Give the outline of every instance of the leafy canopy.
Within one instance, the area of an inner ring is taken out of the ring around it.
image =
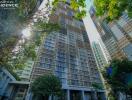
[[[33,27],[35,28],[32,28],[38,31],[32,32],[33,38],[30,39],[29,42],[25,42],[19,45],[20,48],[21,49],[15,52],[12,52],[20,38],[17,38],[20,36],[13,37],[15,36],[12,36],[4,37],[5,40],[1,41],[3,39],[3,35],[2,37],[0,33],[0,49],[1,53],[0,58],[0,67],[4,67],[11,70],[13,73],[13,70],[20,69],[24,68],[26,61],[28,58],[32,58],[32,60],[35,60],[36,56],[35,48],[41,44],[42,40],[42,34],[40,33],[44,33],[52,31],[56,31],[58,30],[60,26],[58,24],[48,23],[40,21],[38,21]],[[7,15],[13,15],[9,17],[8,16],[9,20],[10,20],[14,19],[16,23],[12,22],[14,27],[13,28],[20,29],[16,31],[15,29],[14,29],[16,32],[17,34],[17,31],[21,31],[22,27],[23,29],[23,24],[27,26],[27,24],[31,21],[35,10],[34,9],[36,5],[37,0],[32,0],[29,2],[30,1],[20,0],[20,1],[18,0],[18,4],[19,4],[18,8],[16,9],[12,12],[8,12]],[[74,15],[78,18],[79,18],[86,15],[86,11],[84,9],[86,5],[85,4],[85,0],[81,0],[75,1],[77,0],[71,0],[71,4],[70,6],[73,10],[77,11],[76,15]],[[54,6],[60,2],[67,2],[64,0],[54,0],[52,4],[54,5]],[[50,13],[50,11],[48,8],[44,15],[45,17],[46,13]],[[7,22],[7,19],[4,19],[5,23]],[[78,9],[80,8],[82,9],[78,12]],[[39,29],[40,34],[37,34],[38,32]],[[8,28],[12,30],[10,26]],[[49,6],[50,5],[47,5],[47,9]],[[2,34],[4,34],[3,32]],[[10,35],[10,32],[9,33]]]
[[[31,89],[35,96],[36,95],[46,96],[55,95],[60,95],[61,91],[61,83],[59,79],[60,78],[55,77],[57,76],[51,75],[44,75],[42,76],[41,76],[35,79],[31,86]]]
[[[109,66],[104,70],[103,75],[105,79],[108,83],[112,85],[112,88],[119,90],[132,90],[132,78],[131,80],[132,76],[132,61],[129,61],[125,59],[123,60],[113,60],[110,65],[111,66]]]
[[[93,83],[92,86],[96,89],[104,89],[103,84],[101,83]]]
[[[78,19],[81,19],[86,16],[86,8],[85,10],[86,6],[86,0],[70,0],[69,5],[70,3],[70,8],[75,11],[75,16],[74,17]],[[68,1],[66,0],[54,0],[52,3],[52,4],[55,8],[60,2],[64,2],[64,3]]]
[[[112,20],[118,18],[124,10],[125,11],[128,13],[129,17],[132,17],[132,0],[94,0],[94,4],[96,8],[96,12],[97,10],[96,14],[99,16],[107,16],[108,18],[108,19]]]

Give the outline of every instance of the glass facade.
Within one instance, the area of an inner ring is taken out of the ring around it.
[[[107,63],[106,59],[105,58],[102,50],[101,49],[100,45],[98,43],[94,42],[93,41],[92,46],[95,57],[98,67],[100,67],[100,68],[105,66]]]
[[[132,61],[132,44],[128,44],[127,46],[123,48],[123,50],[128,59],[128,60]]]

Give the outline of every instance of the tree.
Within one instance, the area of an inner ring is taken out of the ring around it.
[[[74,14],[75,14],[74,17],[78,19],[81,19],[86,16],[86,8],[85,10],[86,6],[86,0],[70,0],[70,8],[74,10],[75,11]],[[55,9],[60,2],[64,2],[64,3],[68,1],[66,0],[54,0],[52,3],[52,4],[54,7]]]
[[[126,11],[128,13],[129,17],[132,17],[132,0],[94,0],[94,4],[96,8],[96,14],[99,16],[108,16],[106,17],[110,20],[117,19],[122,13],[122,12]]]
[[[11,70],[11,72],[12,72],[17,69],[21,69],[25,67],[25,64],[28,58],[32,58],[32,60],[34,60],[36,59],[36,55],[35,48],[39,46],[42,42],[44,35],[46,35],[52,32],[53,31],[58,31],[60,27],[58,24],[48,22],[46,15],[51,13],[54,10],[50,8],[50,3],[48,2],[45,9],[47,10],[45,12],[40,10],[36,11],[38,12],[37,14],[35,13],[34,13],[37,0],[32,0],[29,2],[30,1],[20,0],[20,1],[18,0],[18,2],[19,6],[11,12],[10,10],[6,10],[6,13],[2,14],[1,13],[2,17],[0,17],[1,21],[2,19],[2,23],[1,25],[5,25],[9,28],[3,29],[6,29],[2,32],[6,31],[9,35],[10,36],[5,36],[5,40],[1,41],[3,38],[3,36],[2,37],[0,33],[0,47],[1,52],[0,59],[0,67],[4,67],[7,69]],[[25,42],[22,43],[17,46],[20,47],[18,51],[13,51],[13,50],[16,46],[16,45],[21,38],[22,37],[17,34],[16,37],[15,37],[9,33],[21,33],[17,31],[19,30],[20,32],[25,26],[25,24],[27,28],[28,25],[29,23],[32,28],[32,35],[30,39],[28,41],[24,40]],[[86,15],[86,13],[84,9],[86,5],[85,4],[85,0],[81,0],[75,1],[77,0],[71,0],[71,4],[70,7],[75,10],[75,17],[77,16],[78,18]],[[66,2],[66,0],[55,0],[51,3],[53,4],[53,8],[57,8],[54,6],[56,5],[60,2]],[[33,17],[35,14],[38,18],[35,19],[37,19],[37,23],[33,21]],[[44,17],[42,19],[38,19],[42,16]],[[34,22],[34,25],[31,25],[31,22]],[[6,33],[2,33],[2,35],[5,35],[5,34]],[[78,9],[81,8],[81,9],[79,12]],[[12,30],[15,30],[11,32],[10,30]],[[9,24],[9,25],[7,23],[8,20]],[[39,15],[37,16],[37,15],[39,12]],[[3,23],[6,23],[4,24]],[[8,29],[8,30],[5,30]]]
[[[24,41],[24,42],[19,43],[19,40],[23,40],[20,35],[19,37],[18,35],[14,36],[10,34],[5,35],[4,33],[0,34],[0,49],[1,53],[0,58],[0,67],[4,67],[5,68],[11,72],[14,72],[16,70],[23,69],[25,66],[26,61],[30,58],[31,59],[34,61],[36,59],[36,55],[35,48],[37,48],[42,43],[42,39],[43,39],[45,33],[46,35],[48,34],[52,31],[57,31],[59,30],[59,26],[58,24],[50,23],[43,20],[47,20],[46,19],[42,19],[38,21],[33,24],[35,25],[32,25],[32,30],[30,39],[26,40],[25,38]],[[15,50],[13,49],[18,48]]]
[[[104,83],[93,83],[92,85],[95,90],[98,89],[96,90],[100,89],[104,89],[103,84]]]
[[[58,77],[57,77],[53,75],[44,75],[42,76],[41,76],[35,79],[31,85],[31,90],[35,96],[39,97],[43,98],[41,99],[44,100],[46,99],[42,99],[45,97],[49,97],[50,95],[53,99],[53,96],[59,96],[61,93],[61,83]],[[38,99],[40,100],[40,98]]]
[[[8,67],[8,63],[7,63],[11,58],[11,52],[13,49],[16,43],[17,39],[17,37],[13,36],[2,35],[1,33],[0,38],[0,44],[1,42],[0,49],[0,53],[1,51],[0,58],[0,67],[4,66],[7,67]]]
[[[118,93],[116,92],[124,92],[130,95],[132,94],[132,61],[128,61],[127,59],[122,59],[124,60],[113,60],[110,64],[110,65],[106,67],[102,73],[104,78],[111,87],[113,92],[116,94]]]

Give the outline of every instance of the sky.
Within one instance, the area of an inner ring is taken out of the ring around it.
[[[87,16],[83,19],[86,29],[88,35],[90,40],[90,42],[97,41],[98,43],[98,40],[100,37],[98,32],[91,18],[89,12],[89,8],[90,10],[91,5],[93,5],[93,0],[86,0],[86,4],[87,8],[86,6],[87,12]]]
[[[101,45],[99,46],[101,46],[101,50],[102,50],[104,55],[106,59],[107,62],[109,59],[107,59],[108,55],[109,55],[107,51],[104,51],[104,49],[105,47],[103,42],[101,42],[101,38],[102,37],[100,37],[95,25],[94,25],[93,21],[90,16],[89,11],[89,10],[91,6],[92,4],[93,6],[93,0],[86,0],[87,10],[87,16],[83,19],[86,29],[87,33],[91,43],[94,41],[98,43]],[[103,44],[101,44],[99,43],[101,43]]]
[[[89,14],[87,14],[87,16],[83,19],[86,29],[88,35],[90,40],[90,42],[96,41],[97,42],[99,38],[99,34],[91,18]]]

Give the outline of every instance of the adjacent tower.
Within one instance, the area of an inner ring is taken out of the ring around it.
[[[100,43],[92,42],[92,46],[93,52],[95,56],[98,67],[103,68],[105,65],[106,67],[107,62],[104,55],[102,49],[101,51],[101,46],[98,44]]]
[[[97,16],[96,18],[95,11],[94,7],[91,7],[90,12],[89,10],[92,19],[99,33],[101,38],[107,49],[111,57],[111,59],[122,59],[126,58],[131,61],[132,61],[132,51],[131,53],[132,45],[132,19],[128,16],[126,12],[123,12],[121,16],[119,18],[112,21],[111,22],[107,21],[107,19],[103,17],[98,18]]]

